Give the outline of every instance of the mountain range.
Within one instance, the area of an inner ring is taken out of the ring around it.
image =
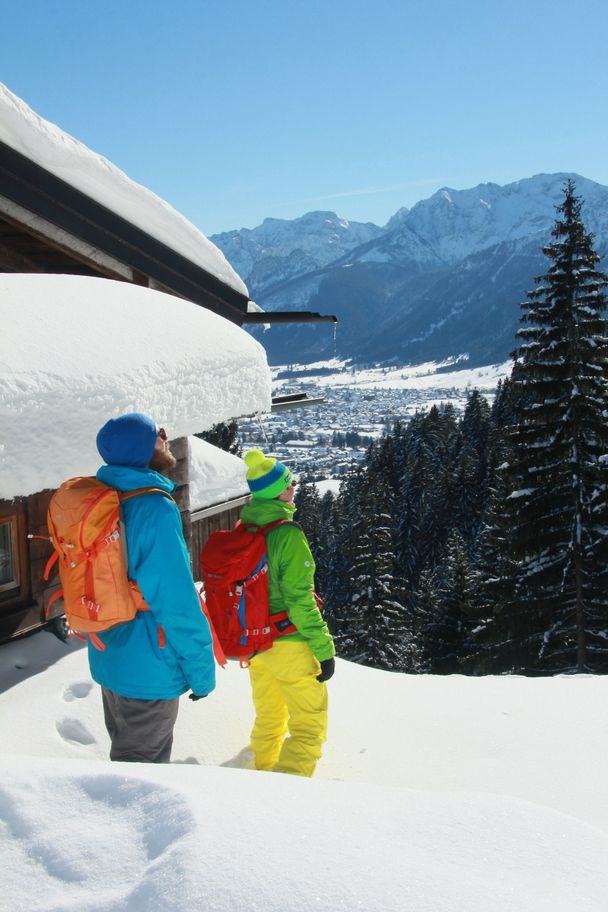
[[[466,190],[442,189],[410,209],[402,208],[383,226],[349,221],[331,212],[311,212],[293,220],[266,219],[256,228],[231,231],[210,237],[249,286],[250,295],[263,310],[310,310],[338,316],[336,334],[327,323],[275,325],[269,330],[252,329],[267,350],[269,363],[308,362],[336,356],[359,363],[415,363],[467,355],[470,366],[504,361],[513,348],[520,317],[520,304],[550,263],[541,250],[548,244],[566,181],[571,177],[583,202],[583,218],[601,256],[608,252],[608,188],[574,173],[540,174],[504,186],[488,183]]]

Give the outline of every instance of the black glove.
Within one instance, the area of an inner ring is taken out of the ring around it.
[[[324,682],[330,679],[333,675],[335,671],[335,658],[330,658],[320,662],[321,669],[321,673],[315,678],[320,682]]]
[[[208,695],[206,694],[198,695],[193,692],[189,694],[189,699],[193,701],[197,701],[206,697]]]

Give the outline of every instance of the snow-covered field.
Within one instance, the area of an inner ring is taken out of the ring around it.
[[[473,368],[466,368],[467,355],[441,362],[426,362],[414,365],[361,368],[351,367],[348,362],[333,359],[305,365],[282,366],[273,368],[274,386],[278,390],[290,385],[301,375],[302,379],[310,380],[310,372],[319,371],[314,377],[314,383],[322,388],[356,388],[362,390],[415,390],[428,392],[436,389],[443,391],[464,391],[476,388],[483,392],[494,391],[499,380],[511,375],[512,361]],[[277,376],[288,370],[292,373],[291,377],[285,378]]]
[[[218,690],[199,704],[182,699],[172,765],[110,764],[98,688],[90,680],[85,650],[43,633],[0,647],[0,726],[3,732],[0,837],[2,860],[1,912],[169,912],[193,909],[220,912],[294,912],[352,910],[398,912],[606,912],[608,888],[608,787],[606,774],[608,678],[586,676],[547,679],[407,676],[372,670],[340,661],[330,685],[330,739],[313,781],[245,769],[245,751],[252,718],[247,674],[234,665],[218,673]]]

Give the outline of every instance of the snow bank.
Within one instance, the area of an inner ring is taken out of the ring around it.
[[[330,735],[314,780],[246,770],[245,754],[252,717],[249,675],[234,662],[218,674],[218,689],[204,701],[181,700],[172,765],[110,764],[99,689],[90,679],[85,649],[76,643],[65,645],[45,632],[0,647],[0,729],[4,732],[0,762],[0,850],[3,860],[2,909],[38,912],[180,912],[189,909],[212,909],[216,912],[333,912],[359,909],[375,912],[605,912],[608,887],[608,807],[605,769],[608,729],[600,724],[608,695],[608,677],[579,675],[545,679],[410,676],[374,670],[340,660],[330,683]]]
[[[168,204],[146,188],[132,181],[109,161],[91,150],[55,125],[41,118],[0,82],[0,140],[29,159],[139,228],[244,295],[249,295],[246,286],[224,257],[223,253],[192,224]]]
[[[3,329],[0,338],[0,499],[56,487],[67,476],[93,473],[101,463],[94,444],[97,430],[109,417],[134,410],[150,414],[174,437],[207,430],[215,423],[241,415],[271,410],[270,373],[262,346],[238,326],[190,302],[163,293],[117,281],[77,276],[0,274],[0,317]]]
[[[4,792],[11,797],[6,806],[6,836],[1,842],[4,862],[3,895],[13,901],[10,908],[46,912],[74,909],[84,912],[180,912],[191,909],[252,912],[332,912],[357,909],[390,912],[488,912],[570,912],[574,909],[602,912],[608,881],[605,864],[607,836],[582,822],[514,799],[475,795],[438,795],[315,781],[236,770],[191,767],[155,769],[138,764],[99,767],[63,762],[50,770],[42,764],[3,763]]]
[[[189,437],[190,510],[192,511],[214,505],[250,493],[245,477],[246,466],[242,459],[224,451],[196,437]]]

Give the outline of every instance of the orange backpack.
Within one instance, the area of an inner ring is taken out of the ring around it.
[[[52,596],[46,611],[55,599],[63,597],[65,615],[71,630],[77,635],[86,634],[97,648],[106,648],[97,634],[114,626],[132,620],[138,611],[149,610],[136,583],[128,579],[126,550],[120,519],[120,506],[122,501],[147,493],[157,493],[171,498],[170,494],[158,488],[148,487],[121,493],[92,477],[77,477],[65,481],[51,498],[47,518],[50,540],[55,550],[45,569],[44,579],[48,579],[51,568],[55,562],[59,561],[59,574],[62,588]]]

